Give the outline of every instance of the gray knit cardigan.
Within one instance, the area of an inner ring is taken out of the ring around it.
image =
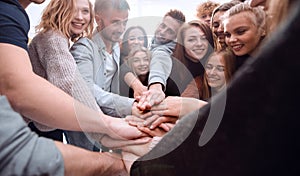
[[[49,31],[37,34],[32,40],[29,46],[29,54],[33,69],[36,74],[44,78],[80,102],[97,111],[101,111],[95,100],[94,96],[93,96],[79,72],[77,66],[73,57],[69,51],[69,42],[67,38],[59,32],[55,31]],[[34,122],[35,124],[40,130],[45,131],[53,130],[53,128],[50,128],[36,122]]]

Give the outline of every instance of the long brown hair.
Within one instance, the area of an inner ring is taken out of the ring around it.
[[[216,55],[220,55],[222,59],[221,60],[221,61],[224,65],[224,69],[225,81],[227,85],[231,80],[235,71],[235,63],[236,57],[232,51],[228,49],[226,49],[224,50],[216,51],[211,54],[208,59],[205,65],[207,65],[208,62],[210,58]],[[203,78],[204,79],[203,84],[202,94],[202,98],[205,100],[209,99],[212,95],[211,89],[209,85],[208,84],[206,76],[207,76],[205,71],[204,75],[205,74]]]
[[[201,30],[202,30],[204,34],[210,45],[207,47],[209,47],[207,52],[203,59],[201,59],[202,66],[203,65],[204,65],[208,57],[213,51],[214,45],[213,41],[212,32],[207,24],[198,20],[194,20],[187,23],[183,24],[180,28],[177,35],[177,43],[175,47],[173,55],[173,59],[176,59],[180,62],[175,62],[176,64],[172,66],[176,67],[176,70],[182,70],[182,65],[181,65],[177,63],[181,63],[186,67],[188,67],[188,63],[184,44],[184,40],[186,31],[192,27],[197,27]],[[179,73],[179,77],[181,80],[185,79],[187,72],[186,74],[183,70]]]
[[[121,45],[121,53],[122,55],[126,56],[130,53],[128,45],[129,35],[130,32],[135,29],[139,29],[143,33],[144,45],[142,45],[146,48],[148,48],[148,37],[146,32],[144,28],[140,26],[132,26],[128,28],[125,32],[123,36],[123,37]]]
[[[173,56],[186,66],[187,66],[186,55],[184,43],[184,40],[186,31],[192,27],[198,27],[204,34],[210,45],[208,49],[207,54],[203,57],[207,58],[211,53],[214,47],[212,32],[207,24],[204,23],[199,20],[194,20],[187,23],[183,24],[180,28],[177,35],[177,43],[174,51]],[[201,60],[201,62],[205,63],[206,60]]]
[[[55,30],[60,32],[65,36],[73,41],[74,41],[78,38],[83,36],[87,36],[90,37],[92,33],[93,29],[94,16],[93,9],[91,2],[88,0],[90,12],[91,19],[89,23],[89,26],[85,29],[84,33],[76,36],[70,34],[70,25],[75,13],[76,13],[76,0],[51,0],[50,2],[44,10],[42,16],[41,21],[37,27],[36,26],[36,31],[39,32],[46,32],[50,30]]]

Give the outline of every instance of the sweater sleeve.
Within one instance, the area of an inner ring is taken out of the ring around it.
[[[43,45],[38,52],[41,53],[42,57],[40,57],[42,65],[45,69],[47,77],[47,80],[70,95],[77,100],[91,108],[95,110],[100,111],[100,109],[97,105],[95,100],[93,96],[82,77],[77,68],[76,63],[73,57],[69,51],[67,39],[60,35],[55,33],[44,38],[45,40],[40,40],[35,44],[39,45]]]
[[[29,47],[30,57],[38,57],[30,59],[36,61],[31,63],[33,63],[33,70],[44,70],[44,77],[50,82],[57,87],[61,89],[75,99],[89,107],[97,111],[101,112],[101,111],[94,98],[91,92],[88,88],[77,68],[76,63],[74,59],[69,51],[68,44],[68,40],[59,33],[52,32],[48,32],[38,36],[38,38],[32,40],[32,42]],[[41,130],[44,130],[43,126],[35,122],[36,126]],[[100,138],[96,135],[93,135],[93,138]],[[38,60],[40,62],[35,62]]]

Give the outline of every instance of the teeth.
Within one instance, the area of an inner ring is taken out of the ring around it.
[[[73,25],[80,27],[84,24],[78,23],[73,23]]]
[[[236,45],[231,47],[234,48],[232,49],[238,50],[242,48],[242,45]]]
[[[209,81],[217,81],[219,79],[215,78],[208,78]]]

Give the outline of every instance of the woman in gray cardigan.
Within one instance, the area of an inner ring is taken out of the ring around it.
[[[99,118],[104,118],[104,115],[98,106],[93,96],[81,76],[78,70],[74,59],[69,51],[70,44],[70,40],[74,42],[77,39],[83,36],[89,36],[93,28],[93,19],[92,6],[89,1],[79,0],[74,0],[74,3],[78,3],[76,8],[64,1],[59,2],[56,0],[52,0],[43,13],[41,22],[37,27],[39,32],[32,40],[29,47],[29,53],[33,69],[35,73],[44,78],[73,97],[87,106],[100,113]],[[68,141],[72,144],[91,150],[95,149],[94,146],[95,141],[88,137],[83,132],[70,132],[68,131],[66,136]],[[119,126],[115,124],[122,124],[127,125],[120,119],[108,117],[109,121],[111,120],[114,127]],[[39,124],[35,122],[36,126],[43,131],[48,131],[53,129]],[[137,129],[129,128],[138,133]],[[54,18],[57,16],[61,17],[58,19]],[[97,139],[97,136],[92,136]]]

